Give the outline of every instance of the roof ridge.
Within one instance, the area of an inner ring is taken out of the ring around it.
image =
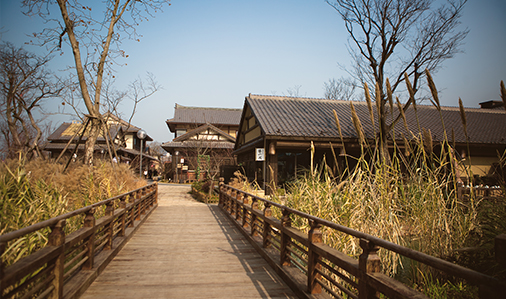
[[[257,99],[271,99],[275,98],[281,100],[311,101],[316,100],[324,102],[341,103],[346,103],[350,102],[354,104],[362,105],[367,103],[366,101],[348,100],[334,100],[322,98],[308,97],[281,96],[277,95],[269,95],[253,94],[249,93],[248,98]],[[504,110],[498,109],[490,109],[475,107],[464,107],[466,112],[479,112],[492,113],[497,114],[504,113]],[[452,111],[460,111],[460,107],[450,106],[441,106],[441,110]],[[417,107],[432,109],[438,109],[432,104],[417,104]]]
[[[235,111],[239,111],[243,109],[241,108],[231,108],[213,107],[202,107],[188,106],[184,106],[176,103],[175,109],[195,109],[195,110],[199,109],[206,110],[223,110],[228,111],[226,110]]]

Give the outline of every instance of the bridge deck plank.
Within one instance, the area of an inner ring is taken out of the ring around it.
[[[159,184],[159,206],[127,244],[89,288],[81,298],[236,298],[297,298],[234,226],[228,220],[216,206],[209,206],[195,201],[187,194],[189,187]]]

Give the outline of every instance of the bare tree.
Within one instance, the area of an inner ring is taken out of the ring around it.
[[[324,98],[330,100],[353,100],[356,86],[352,79],[348,79],[342,78],[336,79],[332,78],[334,79],[329,79],[329,81],[324,83]]]
[[[109,0],[98,2],[94,2],[74,0],[55,0],[59,11],[57,18],[53,4],[51,0],[23,0],[27,15],[37,15],[43,18],[47,24],[55,24],[34,35],[42,44],[47,46],[52,50],[63,50],[62,44],[67,43],[71,47],[74,59],[74,65],[78,80],[81,96],[91,120],[91,130],[86,142],[85,163],[92,164],[94,147],[103,123],[100,112],[104,76],[110,76],[114,73],[113,66],[116,62],[115,58],[128,56],[120,47],[122,40],[128,38],[140,41],[136,28],[139,23],[153,16],[154,12],[160,11],[170,0],[148,0],[144,1],[128,0]],[[95,10],[104,9],[102,17]]]
[[[300,85],[294,85],[293,87],[289,88],[287,88],[286,93],[287,94],[283,93],[283,95],[290,97],[296,98],[306,96],[304,95],[306,94],[302,95],[300,90],[302,86]]]
[[[163,87],[157,82],[155,77],[152,73],[148,72],[145,79],[139,77],[130,83],[126,91],[119,91],[114,88],[114,81],[108,80],[104,86],[104,106],[107,110],[102,112],[109,112],[116,116],[120,119],[124,119],[118,108],[126,100],[130,100],[133,106],[126,125],[125,132],[131,127],[131,122],[137,110],[137,108],[140,103],[154,94]]]
[[[426,69],[432,73],[440,67],[443,61],[453,57],[459,49],[469,30],[458,30],[461,14],[467,0],[449,0],[443,1],[423,0],[328,0],[326,2],[338,12],[344,21],[346,29],[350,37],[350,52],[355,62],[355,79],[376,86],[374,91],[379,122],[379,130],[382,152],[386,152],[387,136],[398,119],[387,126],[386,119],[387,88],[394,93],[406,76],[412,83],[412,89],[409,100],[402,106],[405,111],[414,100]],[[435,3],[445,2],[435,9]],[[387,78],[393,79],[390,84]]]
[[[49,57],[40,57],[21,48],[19,48],[9,43],[4,43],[0,45],[0,106],[2,118],[5,124],[2,127],[3,138],[7,146],[8,156],[13,156],[19,151],[41,155],[38,145],[43,133],[39,125],[39,121],[34,114],[35,110],[40,109],[40,104],[45,99],[56,96],[61,92],[62,88],[58,83],[56,78],[45,69],[46,65],[50,59]]]

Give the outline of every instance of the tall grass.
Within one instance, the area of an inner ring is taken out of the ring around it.
[[[82,164],[74,165],[63,174],[63,165],[41,160],[26,161],[22,156],[17,160],[8,160],[0,164],[0,234],[20,229],[62,214],[143,186],[147,182],[139,179],[126,165],[106,163],[102,163],[94,167],[90,167]],[[2,257],[3,262],[8,265],[33,252],[44,246],[47,242],[47,229],[45,229],[9,242]],[[67,222],[66,233],[70,233],[81,226],[82,217],[74,217]]]
[[[297,180],[286,185],[287,195],[282,198],[273,196],[273,200],[302,211],[419,251],[448,260],[456,260],[458,256],[457,249],[479,242],[481,236],[487,235],[489,248],[493,237],[504,229],[506,212],[501,214],[494,210],[494,216],[487,215],[485,211],[492,212],[472,193],[465,201],[458,198],[457,189],[457,169],[467,171],[467,177],[472,178],[469,167],[465,167],[456,157],[446,134],[436,153],[431,132],[423,129],[417,134],[410,132],[401,108],[399,108],[404,125],[409,136],[402,135],[402,140],[399,145],[399,137],[394,139],[392,160],[385,160],[378,149],[378,141],[372,142],[377,147],[372,147],[364,140],[361,124],[351,104],[353,120],[362,147],[362,155],[358,157],[347,156],[347,159],[357,159],[355,169],[348,169],[340,175],[334,175],[324,161],[318,167],[318,172],[311,169],[301,173]],[[461,292],[473,292],[459,281],[447,282],[445,277],[422,266],[385,250],[379,250],[383,266],[383,271],[428,293],[432,292],[450,294]],[[324,239],[328,244],[351,256],[358,256],[361,252],[359,240],[334,231],[324,231]],[[445,128],[436,88],[428,73],[430,91],[432,92],[432,103],[440,113],[441,125]],[[307,230],[307,223],[298,223],[294,220],[293,225]],[[465,111],[461,109],[463,125],[467,133]],[[372,107],[366,88],[366,96],[370,112]],[[335,112],[336,126],[340,131],[339,121]],[[410,84],[406,78],[408,89]]]

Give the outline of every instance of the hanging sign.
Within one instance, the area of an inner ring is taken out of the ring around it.
[[[255,155],[255,161],[264,161],[265,159],[265,149],[263,148],[256,148]]]

